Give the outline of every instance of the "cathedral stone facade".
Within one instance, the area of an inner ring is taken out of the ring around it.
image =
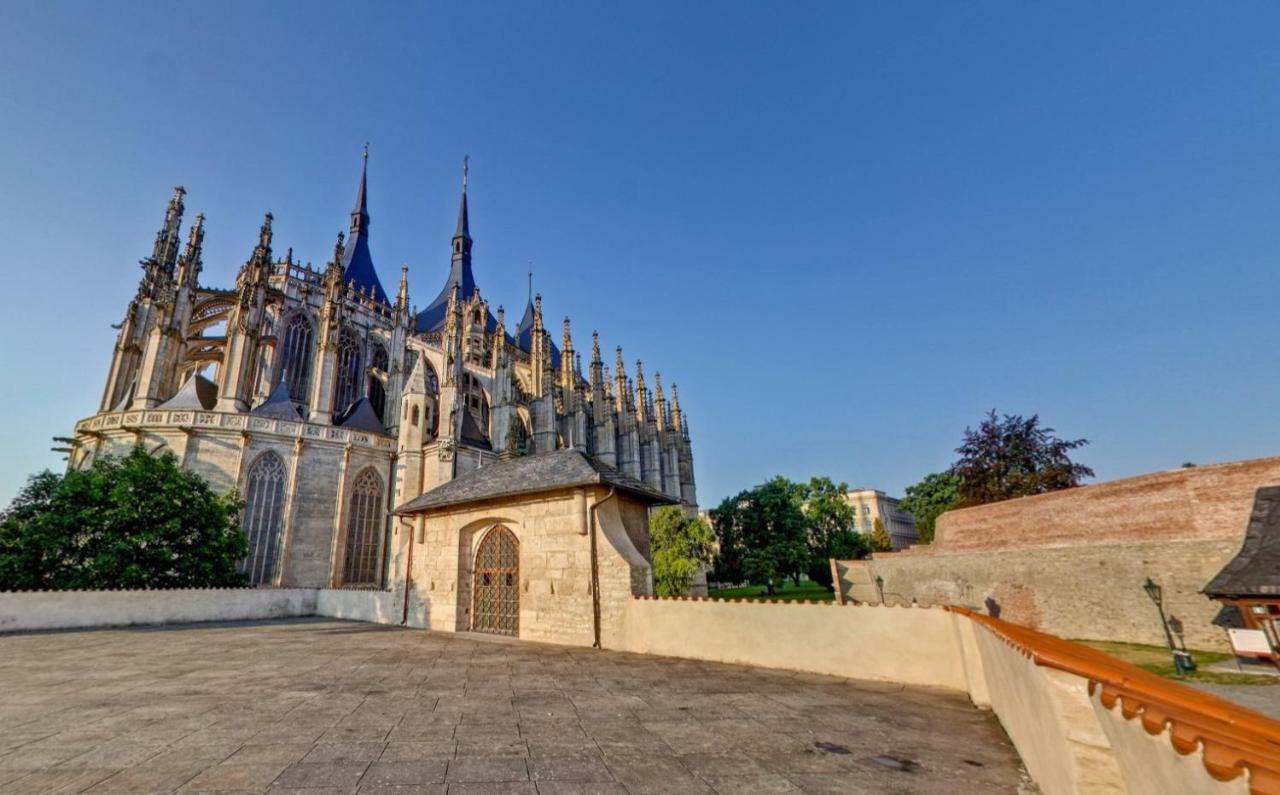
[[[469,629],[477,555],[514,554],[525,571],[552,571],[547,588],[594,594],[589,571],[566,562],[556,534],[583,538],[584,517],[569,517],[586,496],[623,495],[600,543],[631,534],[623,557],[632,593],[647,593],[648,545],[643,509],[663,501],[697,509],[689,428],[673,383],[669,396],[655,372],[651,388],[639,361],[630,374],[618,347],[611,373],[594,332],[585,371],[566,316],[557,342],[544,320],[541,296],[532,296],[511,331],[502,307],[493,312],[474,280],[465,176],[448,277],[426,309],[411,308],[405,266],[394,297],[385,292],[370,255],[366,156],[348,234],[339,233],[331,258],[321,270],[275,254],[271,214],[266,215],[252,251],[229,289],[200,283],[205,219],[198,214],[181,241],[185,191],[177,187],[119,329],[98,413],[77,423],[68,466],[80,467],[140,443],[152,452],[171,451],[184,466],[223,490],[236,488],[247,502],[242,522],[252,551],[240,565],[254,585],[446,589],[454,606],[448,628]],[[517,503],[538,520],[467,527],[465,553],[456,534],[433,533],[440,509],[427,495],[456,479],[461,484],[488,468],[505,474],[501,493],[487,493],[482,504]],[[533,504],[520,472],[555,472]],[[551,513],[528,508],[541,500],[568,504],[561,529]],[[396,514],[419,497],[418,510]],[[598,475],[583,481],[583,465]]]

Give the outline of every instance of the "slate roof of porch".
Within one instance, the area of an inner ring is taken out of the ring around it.
[[[398,507],[396,514],[409,514],[431,509],[505,497],[590,485],[612,486],[652,504],[674,504],[678,501],[623,473],[598,461],[581,449],[562,449],[498,462],[461,475]]]

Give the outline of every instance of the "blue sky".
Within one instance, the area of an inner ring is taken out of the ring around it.
[[[188,213],[206,212],[205,283],[227,286],[251,251],[263,212],[274,212],[277,248],[322,265],[349,219],[363,142],[370,141],[371,250],[386,285],[409,263],[412,300],[425,306],[446,277],[462,155],[471,155],[471,216],[477,279],[489,300],[520,309],[530,260],[550,318],[571,314],[580,348],[593,330],[678,385],[691,422],[703,505],[779,473],[796,478],[818,474],[894,492],[949,463],[964,428],[988,410],[1039,414],[1062,434],[1094,441],[1079,457],[1103,478],[1280,452],[1280,313],[1280,7],[1264,3],[499,3],[6,3],[0,9],[0,406],[0,503],[6,503],[31,471],[62,464],[48,441],[97,409],[115,332],[175,183],[186,185]]]

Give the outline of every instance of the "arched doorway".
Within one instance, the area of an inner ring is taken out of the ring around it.
[[[505,527],[499,525],[491,529],[482,540],[476,553],[474,576],[472,630],[514,636],[518,635],[519,613],[519,565],[518,542],[513,533]]]

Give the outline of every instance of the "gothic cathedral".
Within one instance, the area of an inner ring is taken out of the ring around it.
[[[673,383],[669,399],[656,372],[650,389],[639,360],[629,375],[619,346],[611,374],[594,332],[586,374],[566,316],[558,346],[544,322],[541,296],[531,297],[510,333],[503,308],[493,312],[474,280],[465,176],[447,280],[424,310],[411,309],[405,266],[394,298],[386,293],[371,258],[366,155],[348,234],[339,233],[331,258],[323,270],[273,253],[272,214],[265,215],[255,246],[230,289],[200,284],[205,218],[198,214],[180,245],[185,190],[176,187],[137,290],[121,321],[99,410],[77,424],[68,465],[83,468],[100,455],[121,453],[138,443],[155,454],[166,450],[221,491],[236,488],[246,501],[242,523],[251,551],[240,565],[252,585],[391,589],[413,573],[395,564],[410,542],[396,508],[489,469],[511,473],[500,488],[513,494],[528,490],[524,478],[567,477],[568,454],[600,483],[633,496],[639,505],[675,503],[697,510],[689,427]],[[631,521],[635,549],[648,558],[647,529]],[[548,464],[519,469],[512,462],[535,458]],[[429,545],[408,557],[436,554]]]

